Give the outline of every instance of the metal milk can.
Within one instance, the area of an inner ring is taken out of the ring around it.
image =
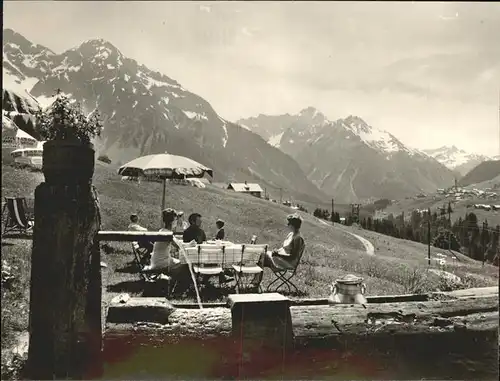
[[[363,281],[363,278],[350,274],[336,280],[331,286],[331,291],[332,293],[329,298],[329,304],[366,304],[367,301],[364,295],[366,291],[366,286]]]

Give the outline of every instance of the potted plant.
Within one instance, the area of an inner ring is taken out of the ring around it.
[[[92,138],[100,136],[102,129],[102,122],[97,111],[86,117],[79,103],[71,104],[68,98],[58,91],[56,99],[48,109],[39,111],[36,116],[38,130],[42,138],[46,140],[43,149],[43,172],[47,183],[66,184],[73,184],[90,183],[94,172],[95,156],[94,146],[91,142]]]

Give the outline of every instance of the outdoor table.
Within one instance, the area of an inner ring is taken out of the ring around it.
[[[226,259],[224,262],[224,268],[231,268],[231,266],[239,261],[242,249],[243,244],[236,244],[229,241],[208,241],[203,244],[205,245],[224,246],[225,255]],[[186,258],[181,254],[179,258],[182,264],[187,264]],[[184,249],[190,249],[197,248],[201,245],[191,246],[184,244]],[[191,254],[190,257],[192,263],[196,263],[196,257]]]

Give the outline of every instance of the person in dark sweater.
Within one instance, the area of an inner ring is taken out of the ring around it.
[[[220,219],[219,218],[216,222],[217,232],[215,238],[215,240],[224,240],[225,236],[224,225],[226,224]]]
[[[207,240],[206,235],[203,229],[201,228],[202,224],[202,216],[198,213],[194,213],[189,216],[188,221],[190,225],[183,233],[183,241],[186,243],[194,241],[198,244],[201,244]]]

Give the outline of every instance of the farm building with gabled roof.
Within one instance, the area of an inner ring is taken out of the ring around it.
[[[247,193],[259,198],[263,198],[262,197],[263,190],[259,184],[255,183],[247,183],[246,181],[243,183],[230,183],[227,188],[228,189],[236,191],[234,192],[243,193]]]

